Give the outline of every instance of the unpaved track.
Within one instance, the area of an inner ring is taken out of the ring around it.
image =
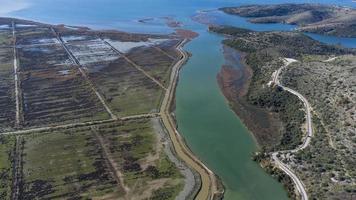
[[[176,60],[176,58],[175,58],[166,52],[164,51],[160,48],[156,46],[152,46],[158,51],[159,51],[164,54],[168,57],[172,59],[172,60]]]
[[[15,123],[16,127],[19,127],[21,122],[21,116],[20,118],[21,112],[20,107],[20,87],[18,73],[18,65],[17,58],[16,43],[15,24],[16,23],[12,22],[12,27],[13,45],[13,53],[14,61],[13,59],[14,71],[15,89],[15,95],[16,101],[15,99],[16,105],[16,119]]]
[[[87,126],[92,126],[100,124],[113,122],[119,120],[125,120],[145,118],[156,117],[161,116],[162,121],[168,132],[173,145],[174,149],[178,156],[180,158],[191,168],[195,170],[200,175],[201,181],[201,187],[195,199],[202,200],[212,199],[217,194],[221,193],[217,187],[217,180],[215,174],[210,170],[196,157],[194,155],[185,144],[184,140],[176,129],[176,125],[171,115],[170,110],[171,105],[174,99],[174,95],[176,84],[178,79],[179,71],[188,58],[187,53],[181,47],[189,40],[185,39],[176,47],[182,57],[174,65],[171,72],[170,81],[168,89],[163,87],[166,92],[160,108],[160,113],[152,113],[129,116],[118,119],[115,115],[112,119],[95,121],[76,123],[54,126],[44,127],[0,133],[4,135],[8,135],[25,134],[38,132],[78,127]],[[62,40],[53,29],[52,29],[68,54],[72,61],[78,65],[80,70],[80,65],[67,48]],[[150,78],[150,77],[145,71],[141,69],[146,76]],[[103,147],[103,141],[99,141]]]
[[[212,199],[216,193],[218,193],[217,185],[217,181],[214,173],[210,170],[196,157],[193,154],[185,144],[184,140],[176,129],[175,123],[170,113],[170,107],[172,103],[174,96],[175,89],[178,78],[180,67],[185,63],[188,58],[188,56],[184,50],[182,50],[182,46],[187,42],[187,38],[177,46],[177,50],[181,53],[182,57],[173,67],[170,79],[170,83],[163,100],[160,111],[162,117],[162,121],[168,132],[172,142],[175,150],[177,154],[188,166],[192,168],[200,174],[202,184],[200,190],[197,195],[195,199],[202,200]]]
[[[130,116],[124,117],[119,118],[122,120],[138,119],[143,118],[149,118],[160,117],[161,114],[159,113],[149,113],[147,114],[142,114]]]
[[[27,129],[13,131],[0,133],[0,135],[13,135],[28,134],[38,132],[48,131],[61,129],[65,129],[77,127],[90,126],[98,125],[122,120],[129,120],[147,118],[152,118],[160,116],[160,113],[148,113],[150,114],[145,114],[129,116],[117,119],[112,119],[93,121],[66,124],[54,126],[42,127]]]
[[[52,28],[51,29],[52,31],[55,35],[62,46],[65,50],[72,61],[72,62],[78,66],[78,68],[82,75],[86,80],[104,107],[111,117],[113,119],[117,119],[117,117],[111,110],[100,93],[99,93],[90,79],[87,74],[83,69],[80,63],[71,52],[67,47],[66,45],[58,33]]]
[[[307,148],[310,143],[311,139],[313,135],[312,123],[311,114],[311,107],[309,103],[306,99],[306,98],[296,91],[280,84],[279,77],[280,74],[282,69],[286,67],[290,64],[294,62],[297,62],[297,60],[285,58],[285,65],[280,68],[275,72],[273,73],[272,78],[271,84],[274,85],[273,84],[278,86],[298,97],[303,103],[305,108],[307,125],[307,132],[306,136],[303,141],[303,144],[302,144],[295,149],[290,150],[286,150],[274,152],[272,154],[272,158],[274,161],[275,165],[288,175],[293,181],[299,193],[302,200],[308,200],[308,196],[305,187],[303,183],[293,171],[288,166],[288,165],[283,163],[278,157],[279,154],[291,153],[295,153],[301,151],[306,148]]]
[[[22,137],[20,136],[16,136],[15,152],[14,156],[13,173],[13,180],[12,189],[13,187],[11,198],[12,200],[16,200],[20,199],[22,183]]]
[[[105,144],[104,138],[98,133],[94,129],[95,133],[94,134],[95,136],[98,140],[103,152],[105,159],[106,162],[117,183],[119,188],[123,188],[125,192],[126,196],[129,192],[129,189],[124,183],[123,175],[119,169],[116,163],[112,157],[110,153],[110,151]],[[127,199],[126,197],[125,199]]]
[[[162,88],[162,89],[167,90],[167,88],[159,81],[153,77],[144,70],[143,71],[142,67],[137,64],[130,59],[123,53],[121,52],[113,46],[108,42],[104,40],[101,39],[104,43],[110,46],[112,50],[119,54],[121,56],[128,62],[132,65],[138,70],[144,74],[146,76],[156,83],[156,84]]]

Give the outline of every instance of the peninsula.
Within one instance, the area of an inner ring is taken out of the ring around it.
[[[236,15],[243,17],[248,17],[250,22],[255,23],[283,23],[297,25],[299,31],[330,35],[345,37],[356,37],[356,10],[352,8],[319,4],[278,4],[276,5],[249,5],[237,7],[229,7],[221,8],[221,10],[229,14]]]
[[[211,26],[208,30],[228,36],[223,42],[225,56],[228,61],[222,68],[217,77],[220,86],[224,94],[229,101],[232,108],[254,135],[262,151],[253,156],[265,169],[285,185],[291,198],[304,199],[349,198],[351,194],[355,192],[355,172],[354,168],[356,161],[353,155],[355,136],[353,132],[355,125],[355,75],[356,51],[337,46],[325,45],[299,32],[258,32],[234,27],[220,26]]]

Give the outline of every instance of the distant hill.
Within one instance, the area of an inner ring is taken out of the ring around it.
[[[282,23],[298,25],[298,30],[322,34],[346,37],[356,37],[356,10],[351,8],[318,4],[279,4],[275,5],[250,5],[238,7],[227,7],[220,9],[226,13],[245,17],[250,17],[249,21],[253,23]]]

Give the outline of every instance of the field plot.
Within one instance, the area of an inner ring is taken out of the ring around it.
[[[23,159],[24,164],[23,169],[23,180],[24,180],[22,196],[23,199],[65,199],[72,198],[79,199],[79,197],[84,198],[107,195],[118,197],[121,193],[121,187],[117,185],[115,181],[112,177],[103,157],[102,152],[96,140],[87,128],[84,130],[68,130],[63,132],[59,132],[26,136],[24,149],[25,155]]]
[[[124,59],[121,58],[116,60],[98,72],[93,72],[89,74],[90,77],[115,113],[121,116],[119,117],[153,112],[159,112],[159,107],[163,94],[163,90],[155,83],[141,72],[136,69]]]
[[[146,113],[159,112],[158,108],[164,91],[154,82],[121,57],[119,53],[113,50],[112,46],[117,50],[124,52],[131,50],[138,46],[148,46],[160,43],[168,39],[145,39],[148,41],[125,41],[110,39],[105,35],[103,41],[96,35],[92,33],[81,33],[65,32],[61,34],[63,40],[73,55],[86,70],[88,72],[90,79],[113,111],[121,117]],[[148,49],[159,55],[156,64],[165,66],[164,75],[168,77],[173,59],[158,50],[153,48]],[[153,63],[147,63],[148,68],[154,65]],[[147,55],[141,55],[139,51],[137,56],[144,57]],[[140,64],[145,64],[143,60]],[[148,69],[148,73],[152,72]]]
[[[66,53],[60,45],[44,45],[40,46],[29,46],[18,48],[18,56],[20,60],[20,71],[43,70],[65,70],[74,69],[74,67]]]
[[[59,44],[59,42],[56,38],[55,36],[48,27],[30,26],[26,26],[16,25],[16,44],[20,46],[25,45],[30,45],[34,46],[43,45],[55,44]]]
[[[14,77],[13,56],[13,48],[0,48],[0,111],[0,131],[6,128],[14,126],[15,122],[16,111],[15,98],[15,93],[14,89],[15,85]]]
[[[84,27],[55,26],[22,20],[0,18],[0,131],[5,133],[0,136],[0,199],[168,199],[183,198],[190,195],[190,187],[194,187],[192,182],[187,179],[187,170],[192,173],[175,155],[168,137],[161,126],[159,118],[142,118],[139,114],[157,113],[165,91],[161,83],[167,87],[170,70],[179,55],[175,49],[180,40],[166,36],[135,34],[113,31],[92,31]],[[109,121],[111,111],[118,115]],[[16,113],[16,99],[20,107]],[[18,126],[15,126],[16,116],[18,116]],[[131,120],[119,118],[130,116]],[[13,37],[13,21],[15,25]],[[17,73],[13,72],[17,66]]]
[[[173,199],[182,188],[183,179],[177,168],[165,155],[161,148],[162,144],[156,145],[159,141],[158,136],[155,134],[150,119],[142,120],[109,123],[91,127],[74,128],[48,133],[40,133],[23,136],[24,140],[23,169],[23,199],[38,199],[77,199],[96,198],[101,199],[105,198],[118,199],[143,199],[153,197],[160,192],[166,194],[169,199]]]
[[[158,48],[165,52],[170,56],[175,58],[179,58],[180,54],[177,52],[176,47],[177,46],[178,46],[181,41],[182,40],[176,39],[172,39],[174,40],[169,40],[161,43],[157,45]]]
[[[110,149],[110,157],[117,165],[118,170],[122,172],[123,178],[123,184],[127,189],[126,197],[129,199],[155,199],[158,197],[163,198],[159,195],[166,195],[164,199],[173,199],[183,187],[183,177],[177,168],[168,158],[164,151],[160,138],[152,127],[152,121],[148,119],[141,120],[126,122],[122,125],[116,127],[106,126],[98,127],[97,132],[100,136],[105,148]]]
[[[0,22],[0,46],[7,46],[12,45],[13,39],[12,41],[12,37],[11,26],[8,24],[1,24]]]
[[[111,61],[118,59],[119,55],[111,49],[111,47],[98,38],[94,39],[84,39],[87,37],[81,36],[67,36],[62,39],[66,42],[69,49],[79,62],[79,63],[87,68],[92,68],[96,69],[106,64]]]
[[[49,42],[55,40],[53,34],[49,28],[38,28],[31,27],[29,28],[20,28],[18,35],[18,44],[23,45],[18,48],[18,54],[20,62],[21,82],[21,87],[23,95],[23,101],[24,121],[26,126],[37,126],[46,124],[61,123],[69,123],[94,120],[105,119],[109,117],[105,110],[85,79],[79,72],[76,66],[73,65],[65,51],[58,42]],[[36,45],[41,43],[41,39],[29,39],[33,35],[37,35],[33,38],[38,38],[37,34],[46,36],[49,40],[41,45]],[[23,37],[26,39],[21,39]]]
[[[9,136],[10,137],[0,136],[0,178],[1,182],[0,187],[0,199],[10,199],[11,195],[11,191],[12,177],[13,171],[12,166],[14,154],[13,149],[14,151],[15,145],[15,137]]]
[[[169,77],[171,68],[175,61],[176,60],[172,58],[161,51],[152,46],[153,47],[140,47],[132,49],[127,55],[128,58],[137,64],[142,67],[142,69],[159,81],[166,87],[169,83]]]

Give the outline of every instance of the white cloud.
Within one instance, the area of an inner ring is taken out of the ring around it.
[[[12,12],[24,9],[28,7],[29,5],[29,3],[27,1],[23,0],[0,0],[0,16],[2,15],[6,15]]]

